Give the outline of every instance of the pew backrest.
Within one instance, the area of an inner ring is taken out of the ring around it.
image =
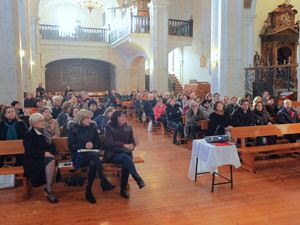
[[[295,134],[300,133],[300,124],[295,123],[293,124],[277,124],[269,125],[257,126],[237,127],[233,127],[231,130],[231,137],[237,139],[241,139],[242,145],[242,147],[245,147],[245,138],[257,137],[272,136],[281,136],[289,134]]]
[[[0,141],[0,155],[11,155],[20,154],[24,154],[24,151],[23,140],[11,140],[7,141]]]

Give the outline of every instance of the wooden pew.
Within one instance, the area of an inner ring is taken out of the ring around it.
[[[280,144],[270,145],[256,146],[246,147],[246,138],[252,138],[268,136],[283,136],[289,134],[295,134],[300,133],[300,124],[285,124],[277,125],[273,125],[258,126],[242,127],[235,127],[231,129],[231,134],[232,138],[241,140],[241,147],[237,149],[241,154],[242,164],[242,168],[254,173],[256,172],[255,165],[254,166],[255,157],[260,156],[267,156],[277,154],[281,154],[292,153],[300,151],[300,143],[294,143]]]
[[[21,176],[23,180],[23,199],[25,200],[29,198],[31,187],[30,183],[28,178],[24,176],[23,166],[13,166],[15,167],[4,168],[0,168],[0,175],[6,175],[13,174]],[[5,156],[7,155],[24,154],[23,140],[14,140],[12,141],[0,141],[0,155]],[[71,160],[63,160],[61,156],[70,154],[68,147],[68,138],[62,137],[58,138],[53,138],[53,141],[56,147],[57,157],[58,163],[63,162],[69,161]],[[121,169],[119,164],[111,163],[107,163],[103,162],[103,171],[106,172],[110,171],[114,171],[120,174],[121,173]],[[62,174],[75,174],[71,171],[75,167],[67,167],[63,168],[60,168]],[[140,157],[133,157],[133,163],[144,163],[144,160]],[[104,145],[104,137],[103,134],[100,138],[102,144]],[[76,173],[82,173],[79,169]]]
[[[0,155],[3,156],[19,154],[24,154],[23,140],[14,140],[12,141],[0,141]],[[29,180],[25,177],[24,178],[24,173],[23,166],[13,166],[15,167],[1,168],[0,169],[0,175],[5,175],[14,174],[20,176],[23,180],[23,199],[25,200],[28,198],[30,190]]]
[[[123,112],[126,111],[127,112],[127,116],[131,115],[132,114],[130,109],[131,103],[131,101],[122,101],[121,106],[122,106],[122,110]],[[126,110],[125,108],[126,106]]]
[[[294,101],[290,101],[292,102],[292,106],[295,107],[300,107],[300,102]],[[278,105],[283,106],[284,100],[278,100]]]

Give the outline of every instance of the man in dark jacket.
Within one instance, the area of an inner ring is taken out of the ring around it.
[[[93,113],[93,115],[92,120],[93,120],[100,115],[104,113],[98,108],[97,103],[95,100],[90,100],[88,103],[88,110]]]
[[[60,97],[58,96],[54,96],[53,99],[52,117],[53,119],[57,119],[57,116],[62,112],[61,103],[62,101]]]
[[[41,98],[42,97],[44,93],[46,93],[45,89],[42,87],[42,83],[40,83],[38,88],[36,88],[36,96]]]
[[[241,102],[240,108],[237,109],[233,112],[231,122],[232,120],[232,126],[236,127],[251,126],[252,124],[252,115],[250,110],[249,109],[249,101],[246,99],[242,99]]]
[[[203,112],[199,107],[199,104],[195,101],[191,101],[189,104],[189,108],[186,113],[186,122],[184,130],[187,137],[190,137],[190,133],[191,134],[193,139],[196,139],[196,133],[200,131],[201,131],[201,127],[198,125],[198,121],[203,120],[204,120],[205,116]]]
[[[26,96],[24,102],[24,106],[25,108],[29,108],[34,107],[35,103],[35,99],[33,98],[32,97],[31,93],[26,93]]]
[[[284,102],[284,106],[277,114],[277,120],[279,124],[285,124],[296,123],[300,123],[300,120],[296,111],[292,108],[292,104],[291,100],[287,99]],[[297,135],[295,134],[289,134],[291,135],[286,135],[289,140],[290,143],[295,143]]]
[[[173,144],[178,145],[180,144],[178,141],[177,143],[177,134],[179,130],[182,139],[183,137],[184,139],[184,132],[182,122],[182,115],[179,108],[179,105],[176,104],[176,100],[175,99],[171,99],[170,101],[169,99],[169,104],[167,104],[166,113],[168,126],[172,127],[176,130],[174,130],[173,139]],[[185,143],[182,141],[181,140],[181,144]]]

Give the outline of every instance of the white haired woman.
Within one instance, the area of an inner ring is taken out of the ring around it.
[[[51,139],[51,136],[49,132],[45,130],[44,117],[39,113],[35,113],[30,116],[29,121],[31,128],[25,135],[23,139],[23,144],[25,149],[24,158],[24,174],[30,179],[32,186],[37,187],[46,184],[45,193],[48,200],[52,203],[58,203],[58,201],[54,194],[52,190],[53,181],[56,176],[57,182],[60,178],[60,176],[57,172],[57,163],[55,157],[56,150],[54,144]]]
[[[113,189],[116,187],[109,183],[103,173],[102,163],[100,160],[100,153],[91,151],[82,153],[78,153],[78,149],[100,149],[101,145],[100,139],[97,130],[96,124],[91,122],[91,118],[93,117],[93,113],[85,110],[81,110],[77,115],[74,121],[74,126],[69,130],[68,139],[68,146],[72,153],[72,159],[75,169],[81,168],[85,166],[89,166],[88,179],[88,183],[85,194],[87,200],[92,204],[96,203],[96,199],[94,197],[92,193],[92,187],[97,171],[99,176],[101,180],[101,187],[103,191],[108,191]]]

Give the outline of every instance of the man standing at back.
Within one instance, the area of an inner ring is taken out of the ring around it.
[[[40,83],[38,88],[36,88],[36,96],[38,97],[42,97],[44,93],[46,93],[45,89],[42,87],[42,83]]]
[[[277,120],[279,124],[283,124],[298,123],[300,122],[300,120],[296,111],[292,108],[292,104],[291,100],[287,99],[284,102],[284,107],[280,110],[278,111],[277,116]],[[291,135],[286,135],[289,140],[290,143],[295,143],[296,141],[297,135],[295,134],[289,134]]]

